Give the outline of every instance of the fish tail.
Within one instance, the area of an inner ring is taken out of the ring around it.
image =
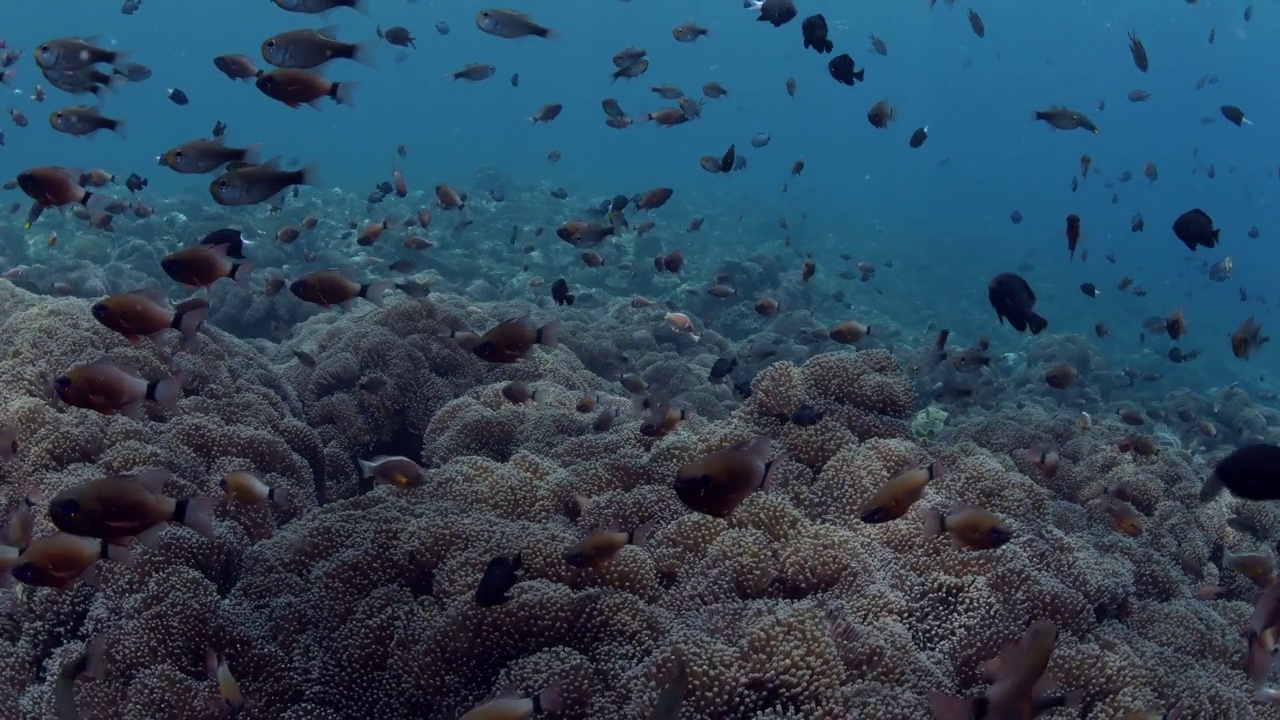
[[[209,309],[209,304],[206,298],[192,298],[181,303],[175,308],[174,318],[170,328],[177,329],[185,337],[192,337],[199,331],[207,317]]]
[[[378,281],[361,286],[359,296],[365,298],[379,307],[383,307],[383,298],[386,292],[390,289],[391,285],[390,281]]]
[[[336,81],[330,86],[329,96],[339,104],[351,107],[355,107],[354,94],[359,84],[353,81]]]
[[[543,713],[550,714],[558,714],[562,706],[563,686],[558,682],[554,682],[545,689],[538,695],[533,698],[533,714]]]
[[[179,401],[183,395],[182,390],[187,378],[181,373],[148,384],[146,398],[158,404],[168,412],[175,410]]]
[[[240,262],[232,265],[229,275],[237,284],[244,285],[255,265],[249,262]]]
[[[194,530],[210,540],[216,539],[213,523],[213,514],[219,500],[211,497],[193,497],[181,499],[176,502],[172,520]]]
[[[926,510],[924,513],[924,536],[926,539],[935,537],[945,532],[945,517],[942,512],[935,510]]]
[[[376,45],[372,40],[353,44],[351,51],[350,59],[356,62],[371,68],[377,68],[375,55],[376,49]]]
[[[122,138],[126,138],[127,136],[125,130],[128,125],[127,121],[113,119],[105,123],[107,128]]]
[[[558,319],[549,322],[538,329],[536,342],[548,348],[554,348],[559,344],[558,335],[562,325],[562,321]]]

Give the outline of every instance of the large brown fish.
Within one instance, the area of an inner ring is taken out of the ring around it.
[[[61,400],[69,405],[93,410],[103,414],[113,414],[117,412],[133,417],[138,417],[143,401],[154,402],[168,411],[174,410],[181,397],[186,378],[181,374],[150,382],[132,375],[105,358],[89,363],[74,365],[54,380],[54,390]]]
[[[692,510],[715,517],[723,518],[728,516],[752,493],[768,490],[772,484],[774,470],[783,456],[770,461],[766,460],[771,448],[771,439],[765,435],[753,440],[745,441],[681,466],[673,486],[681,501]]]
[[[171,310],[153,299],[148,291],[139,289],[107,297],[92,306],[91,313],[100,323],[134,341],[145,336],[157,341],[170,329],[176,329],[187,339],[195,337],[207,316],[210,302],[204,298],[194,298],[184,301]]]
[[[329,308],[336,305],[348,310],[358,298],[363,298],[381,307],[383,295],[390,287],[390,282],[381,281],[365,284],[360,284],[348,279],[337,270],[323,270],[310,273],[290,283],[290,292],[303,301]]]
[[[479,337],[466,333],[450,332],[449,337],[460,338],[463,345],[468,346],[476,356],[488,362],[499,363],[514,363],[530,354],[537,343],[549,348],[557,347],[558,341],[558,334],[561,324],[560,320],[553,320],[540,327],[534,325],[530,315],[505,320]]]
[[[112,475],[91,480],[64,490],[51,500],[48,509],[50,520],[59,530],[81,536],[101,538],[116,544],[127,544],[128,539],[137,537],[145,545],[155,548],[160,534],[170,521],[183,524],[209,538],[214,538],[213,512],[218,500],[208,497],[170,498],[163,494],[163,486],[171,477],[169,470],[161,468],[130,475]]]
[[[175,251],[161,260],[161,267],[172,279],[189,287],[203,287],[210,289],[221,278],[230,278],[240,284],[245,284],[254,264],[243,261],[236,262],[227,255],[228,245],[211,246],[200,244]]]

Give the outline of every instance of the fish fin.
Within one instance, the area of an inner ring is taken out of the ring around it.
[[[557,346],[559,341],[558,336],[560,330],[563,324],[561,320],[555,319],[545,324],[537,330],[536,342],[548,348],[553,348]]]
[[[125,129],[129,124],[127,121],[121,120],[113,120],[109,128],[113,132],[122,139],[127,137]]]
[[[162,495],[164,486],[171,477],[171,473],[168,469],[162,468],[154,468],[133,475],[133,479],[145,489],[154,495]]]
[[[153,551],[159,549],[160,545],[160,538],[167,527],[169,523],[160,523],[144,531],[135,536],[136,540],[142,545],[148,549]]]
[[[656,528],[656,523],[652,520],[631,531],[629,540],[631,545],[641,545],[652,533]]]
[[[229,275],[237,284],[242,285],[246,284],[248,278],[255,265],[249,262],[241,262],[233,264]]]
[[[766,464],[765,472],[759,488],[759,492],[769,492],[773,487],[776,481],[776,470],[787,457],[785,451],[777,457]]]
[[[539,711],[546,714],[556,714],[560,712],[563,700],[563,687],[561,683],[557,681],[552,683],[534,698],[534,710],[535,714]]]
[[[371,68],[377,68],[375,53],[377,44],[373,41],[364,41],[354,45],[351,59],[356,62]]]
[[[186,337],[194,336],[207,318],[210,306],[207,298],[199,297],[186,300],[174,307],[174,319],[170,327],[177,330]]]
[[[269,501],[279,507],[287,507],[290,495],[287,488],[279,487],[268,487],[267,497]]]
[[[181,372],[177,374],[157,381],[148,386],[148,397],[168,412],[173,412],[184,395],[182,391],[187,379]]]
[[[142,407],[142,402],[137,402],[131,403],[119,409],[120,414],[131,419],[140,420],[143,418]],[[109,411],[103,414],[111,414]]]
[[[330,95],[338,104],[350,107],[355,107],[354,95],[360,83],[352,81],[335,81],[330,91]]]
[[[216,534],[214,524],[214,511],[219,503],[217,498],[201,496],[181,499],[177,503],[173,520],[194,530],[210,540],[216,540]]]
[[[976,699],[972,698],[935,693],[930,696],[930,706],[934,720],[969,720],[976,716],[975,712]]]
[[[359,296],[363,297],[376,305],[380,307],[384,307],[384,296],[391,287],[392,283],[388,281],[377,281],[362,286],[360,292]]]

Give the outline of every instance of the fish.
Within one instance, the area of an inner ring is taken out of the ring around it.
[[[780,27],[794,19],[798,13],[793,0],[747,0],[745,4],[746,8],[759,11],[758,21],[771,23],[774,27]]]
[[[477,338],[463,338],[466,344],[474,343],[471,349],[476,356],[485,361],[495,363],[514,363],[530,355],[535,345],[542,345],[547,348],[555,348],[558,344],[558,334],[562,325],[560,320],[553,320],[539,327],[533,324],[531,316],[526,315],[506,319]],[[449,337],[459,338],[464,335],[450,330]]]
[[[229,163],[256,163],[260,144],[245,148],[230,147],[220,138],[213,139],[199,139],[188,141],[169,150],[160,156],[159,164],[181,174],[202,174],[211,172]]]
[[[978,38],[985,38],[985,23],[977,12],[972,9],[968,9],[968,19],[972,31]]]
[[[238,682],[231,672],[225,657],[211,648],[205,648],[205,665],[206,675],[218,685],[219,695],[223,702],[228,717],[235,717],[244,708],[245,700]]]
[[[983,508],[954,503],[948,511],[927,510],[924,514],[924,537],[928,539],[945,533],[949,535],[955,548],[964,547],[975,550],[995,549],[1004,545],[1012,539],[1012,532],[1002,525],[998,517]]]
[[[43,71],[64,72],[73,72],[83,70],[95,64],[104,63],[119,69],[126,67],[131,56],[132,51],[114,51],[98,47],[94,44],[97,40],[96,36],[81,38],[64,38],[49,40],[42,43],[34,50],[34,57],[37,64]]]
[[[258,476],[248,472],[233,472],[224,476],[219,483],[227,499],[251,505],[257,505],[271,503],[282,506],[288,502],[288,493],[287,488],[274,487],[266,485]]]
[[[528,118],[533,125],[540,122],[545,123],[550,122],[560,115],[564,105],[558,103],[553,103],[542,106],[533,116]]]
[[[533,36],[546,39],[552,39],[557,35],[554,31],[535,22],[528,15],[512,10],[490,9],[478,12],[476,16],[476,26],[481,31],[494,36],[506,39],[515,39]]]
[[[1225,547],[1222,551],[1221,563],[1223,567],[1229,568],[1235,572],[1245,576],[1259,588],[1265,588],[1276,581],[1276,570],[1275,565],[1270,556],[1260,553],[1234,553]]]
[[[213,513],[217,500],[210,497],[171,498],[163,494],[163,487],[171,477],[170,470],[159,468],[133,474],[104,476],[74,486],[62,491],[49,502],[48,515],[55,527],[64,532],[87,537],[101,538],[117,544],[125,543],[135,537],[147,547],[158,547],[159,535],[170,522],[176,522],[192,529],[209,539],[214,539]]]
[[[864,82],[865,69],[855,69],[855,64],[853,58],[845,53],[831,59],[828,64],[828,71],[832,78],[845,85],[852,86],[857,82]]]
[[[340,7],[348,7],[366,15],[369,14],[367,0],[272,0],[276,6],[287,11],[308,14],[323,14]]]
[[[258,69],[251,58],[241,54],[225,54],[214,57],[212,61],[217,69],[232,80],[244,80],[255,79],[265,73],[263,70]]]
[[[862,506],[858,512],[861,522],[869,524],[879,524],[898,519],[905,515],[913,504],[920,499],[928,483],[943,476],[945,471],[940,461],[936,461],[924,467],[915,466],[902,472],[890,479],[873,494]]]
[[[1096,135],[1100,133],[1100,129],[1085,114],[1058,105],[1054,105],[1047,110],[1034,112],[1033,121],[1044,121],[1056,129],[1065,130],[1084,129]]]
[[[348,81],[333,81],[311,71],[291,68],[276,68],[255,78],[255,85],[264,95],[280,102],[291,108],[298,109],[305,103],[316,109],[320,109],[320,101],[327,97],[341,105],[354,106],[354,93],[358,84]]]
[[[368,460],[361,459],[357,461],[362,480],[369,482],[378,481],[391,484],[401,488],[417,487],[422,485],[425,479],[425,471],[419,464],[408,458],[401,456],[391,456],[381,455]]]
[[[577,296],[569,293],[568,283],[563,277],[553,282],[551,289],[552,297],[556,305],[565,305],[572,306]]]
[[[919,148],[924,144],[928,137],[928,125],[915,129],[909,139],[909,147],[914,148]]]
[[[1080,217],[1075,214],[1069,214],[1066,219],[1066,225],[1065,236],[1068,240],[1069,258],[1073,260],[1081,236],[1080,229]]]
[[[1079,373],[1074,366],[1068,363],[1062,363],[1049,370],[1044,377],[1046,384],[1055,389],[1067,389],[1074,383]]]
[[[161,268],[174,280],[188,287],[204,287],[209,290],[220,279],[229,278],[242,285],[246,283],[254,264],[246,261],[236,261],[227,255],[228,246],[223,245],[211,246],[200,244],[178,250],[164,257],[160,262]]]
[[[887,56],[888,54],[887,45],[884,40],[873,34],[869,34],[868,38],[873,51],[882,56]]]
[[[376,32],[377,36],[385,40],[390,44],[395,46],[416,49],[416,40],[409,29],[402,26],[395,26],[388,28],[384,31],[381,26],[376,26]]]
[[[209,232],[198,244],[213,247],[225,246],[225,253],[228,257],[242,260],[246,259],[245,251],[253,248],[256,244],[245,239],[241,231],[230,228],[223,228]]]
[[[1178,217],[1173,224],[1173,231],[1176,237],[1193,252],[1199,247],[1211,248],[1216,247],[1219,241],[1220,230],[1213,227],[1213,219],[1199,207],[1185,212]]]
[[[177,87],[166,89],[166,97],[175,104],[181,106],[187,106],[190,102],[189,96],[182,90]],[[117,132],[119,133],[119,129],[117,128]]]
[[[864,325],[855,321],[850,320],[840,322],[829,331],[828,335],[833,341],[847,345],[854,344],[860,341],[867,336],[872,334],[872,327]]]
[[[1237,106],[1228,104],[1221,106],[1220,111],[1225,118],[1234,124],[1239,127],[1245,124],[1252,125],[1252,122],[1247,119],[1243,111]]]
[[[486,608],[499,606],[511,600],[506,594],[520,581],[517,574],[522,565],[521,555],[518,553],[509,558],[501,555],[492,557],[486,567],[475,593],[475,601],[478,606]]]
[[[758,491],[767,492],[773,484],[774,472],[786,455],[780,455],[772,461],[767,460],[772,445],[770,437],[762,436],[753,440],[745,441],[685,464],[678,471],[673,486],[677,495],[683,504],[693,511],[720,518],[728,517],[749,496]]]
[[[35,540],[20,553],[10,573],[13,578],[27,585],[60,589],[67,589],[79,578],[91,583],[96,581],[96,562],[100,559],[108,559],[125,566],[132,566],[135,558],[127,547],[110,543],[104,539],[86,537],[58,532]]]
[[[123,137],[126,122],[104,116],[94,107],[75,106],[61,109],[50,113],[49,118],[50,125],[53,129],[66,134],[78,137],[83,137],[105,129]]]
[[[1261,327],[1251,315],[1231,334],[1231,346],[1233,355],[1237,358],[1247,360],[1253,352],[1259,349],[1272,338],[1261,335]]]
[[[522,698],[506,691],[498,697],[480,704],[463,714],[459,720],[521,720],[544,714],[556,715],[560,712],[563,702],[562,698],[563,690],[559,683],[553,683],[539,693],[527,698]]]
[[[1149,61],[1145,47],[1134,31],[1130,31],[1128,35],[1130,50],[1134,64],[1143,74],[1149,71]]]
[[[140,289],[105,297],[91,306],[91,315],[102,325],[123,335],[132,341],[147,337],[158,343],[169,329],[178,330],[185,340],[193,340],[207,318],[210,306],[207,298],[192,298],[184,301],[171,309],[157,300],[156,293]]]
[[[1201,502],[1206,503],[1216,498],[1224,489],[1237,498],[1256,501],[1280,500],[1280,447],[1266,442],[1238,448],[1218,463],[1203,484],[1199,496]]]
[[[74,684],[81,675],[97,678],[103,677],[103,661],[106,635],[99,635],[86,643],[85,648],[59,670],[52,694],[54,699],[54,714],[57,720],[80,720],[81,716],[75,704]]]
[[[1036,296],[1027,281],[1019,275],[1005,272],[995,277],[989,284],[988,293],[989,302],[996,312],[998,320],[1003,324],[1006,320],[1017,332],[1025,332],[1028,328],[1033,335],[1038,334],[1046,328],[1049,322],[1034,311]]]
[[[387,281],[379,281],[363,284],[352,281],[336,269],[311,272],[290,283],[289,289],[291,293],[300,300],[318,305],[327,309],[335,305],[348,309],[354,305],[357,299],[363,298],[381,307],[385,293],[390,289],[391,284]]]
[[[65,168],[52,166],[40,166],[25,170],[16,175],[17,186],[41,208],[58,208],[62,210],[77,204],[82,205],[93,214],[99,214],[113,201],[110,197],[85,189],[79,182],[79,175]],[[32,221],[29,220],[25,226],[29,228]]]
[[[1051,621],[1038,620],[1031,623],[1017,644],[1008,646],[1000,653],[998,665],[994,665],[993,681],[979,698],[951,696],[935,693],[930,696],[931,710],[935,718],[1013,717],[1030,715],[1028,707],[1032,704],[1037,685],[1045,673],[1055,646],[1058,630]]]
[[[219,205],[230,206],[252,205],[267,201],[288,188],[303,185],[315,185],[318,181],[315,165],[310,165],[294,171],[278,168],[278,159],[272,159],[258,165],[236,166],[212,181],[209,186],[210,194]]]
[[[825,17],[820,13],[805,18],[802,22],[802,34],[804,48],[813,50],[819,54],[823,54],[831,52],[834,46],[828,35],[829,30]]]
[[[866,115],[869,123],[874,127],[878,129],[884,129],[888,127],[888,123],[894,118],[894,110],[886,100],[880,100],[872,106]]]
[[[374,48],[372,42],[349,43],[336,40],[337,25],[330,25],[315,30],[303,29],[282,32],[268,38],[262,42],[260,49],[263,60],[276,67],[303,70],[313,69],[335,59],[350,59],[362,64],[372,65]]]
[[[1093,283],[1086,282],[1079,285],[1082,293],[1091,298],[1097,298],[1101,293]]]
[[[602,568],[627,545],[640,545],[652,531],[653,526],[650,522],[627,532],[610,529],[596,530],[565,552],[563,556],[566,564],[573,567],[598,570]]]
[[[709,374],[709,381],[715,383],[721,382],[736,369],[738,362],[737,358],[718,358],[713,364]]]
[[[147,381],[114,364],[110,359],[104,358],[92,362],[73,365],[55,378],[53,383],[55,394],[66,404],[106,414],[120,413],[130,417],[139,417],[142,403],[146,401],[155,403],[168,412],[175,410],[187,378],[181,373],[154,381]]]

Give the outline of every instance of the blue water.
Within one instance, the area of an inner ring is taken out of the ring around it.
[[[27,54],[10,104],[32,116],[32,128],[8,128],[4,160],[11,173],[37,163],[136,171],[151,179],[151,195],[205,194],[207,178],[178,176],[154,166],[156,154],[185,140],[206,136],[216,119],[228,123],[231,143],[263,143],[263,155],[318,163],[323,183],[361,194],[386,178],[398,143],[410,149],[401,166],[413,188],[447,182],[464,188],[477,168],[493,165],[517,180],[601,197],[666,184],[678,190],[668,217],[684,212],[712,217],[698,249],[709,256],[745,245],[773,251],[782,237],[776,219],[787,216],[796,248],[830,264],[838,252],[899,265],[892,301],[906,326],[933,319],[955,327],[985,314],[985,279],[1026,259],[1036,267],[1027,274],[1054,329],[1088,333],[1099,319],[1109,322],[1117,363],[1138,352],[1136,322],[1186,306],[1194,345],[1207,350],[1199,369],[1234,376],[1225,335],[1250,313],[1267,325],[1270,306],[1239,303],[1236,284],[1265,295],[1270,289],[1272,194],[1278,184],[1274,107],[1256,73],[1266,65],[1275,20],[1264,8],[1245,24],[1240,2],[1165,3],[1130,10],[1093,4],[979,4],[988,32],[983,40],[970,33],[963,7],[927,9],[925,2],[803,3],[800,11],[827,13],[835,44],[868,70],[866,84],[845,88],[827,77],[827,58],[801,48],[799,21],[775,30],[729,0],[691,9],[683,2],[572,2],[521,7],[560,34],[556,41],[498,39],[475,30],[474,15],[485,2],[372,2],[373,19],[343,8],[324,17],[287,13],[266,0],[228,4],[147,1],[135,16],[122,16],[117,3],[49,0],[10,7],[5,40],[25,50],[50,37],[92,33],[153,69],[154,77],[105,100],[103,112],[129,121],[128,137],[87,140],[57,134],[45,124],[44,114],[71,99],[54,89],[43,106],[26,97],[38,75]],[[344,41],[372,39],[376,24],[409,26],[419,42],[401,65],[391,61],[397,49],[382,45],[373,70],[348,62],[330,63],[327,77],[358,82],[357,106],[292,110],[217,72],[210,58],[234,51],[258,59],[261,40],[281,30],[337,24]],[[692,93],[712,79],[730,90],[728,98],[708,101],[701,120],[672,129],[640,125],[621,132],[604,126],[599,100],[615,96],[632,117],[665,105],[647,87],[669,81]],[[1221,248],[1192,255],[1168,232],[1173,218],[1190,207],[1204,207],[1223,230]],[[1093,116],[1103,133],[1061,132],[1029,119],[1055,102]],[[643,78],[611,83],[611,55],[630,44],[647,49],[653,65]],[[727,177],[707,175],[696,165],[699,155],[718,154],[732,141],[749,157],[750,170]],[[1089,263],[1067,263],[1062,224],[1067,213],[1081,214]],[[1203,278],[1198,262],[1234,257],[1236,281],[1215,286]],[[469,62],[493,63],[499,72],[482,83],[452,82],[446,75]],[[880,98],[894,105],[898,117],[888,130],[875,130],[865,121],[865,111]],[[1126,33],[1136,29],[1151,55],[1151,72],[1142,75],[1129,59]],[[712,32],[694,44],[676,43],[669,30],[684,21],[698,21]],[[563,102],[566,111],[554,123],[532,126],[524,119],[546,102]],[[1241,106],[1256,125],[1234,128],[1217,113],[1225,102]],[[1115,282],[1127,273],[1150,293],[1145,299],[1114,293]],[[1086,152],[1096,169],[1074,194],[1068,186]],[[167,87],[182,87],[193,99],[188,107],[176,107],[163,96]],[[927,124],[931,137],[920,151],[905,147],[910,132]],[[806,159],[805,175],[781,195],[791,162]],[[872,54],[865,36],[873,31],[889,44],[889,57]],[[1143,162],[1157,162],[1161,176],[1153,186],[1140,176]],[[1134,211],[1147,219],[1147,233],[1133,235],[1127,227]],[[1137,87],[1153,94],[1147,103],[1129,103],[1124,95]],[[1124,169],[1136,176],[1127,186],[1102,187]],[[746,146],[757,131],[773,135],[767,149]],[[1088,280],[1104,291],[1091,301],[1077,289]],[[1196,92],[1194,82],[1208,72],[1221,81]],[[1191,171],[1207,162],[1218,167],[1216,180]],[[788,76],[799,84],[794,100],[782,90]],[[545,161],[551,148],[564,153],[556,166]],[[1007,218],[1015,208],[1027,219],[1015,227]],[[453,28],[445,37],[432,28],[441,19]],[[1255,242],[1244,235],[1251,224],[1263,233]],[[743,225],[716,222],[742,213]]]

